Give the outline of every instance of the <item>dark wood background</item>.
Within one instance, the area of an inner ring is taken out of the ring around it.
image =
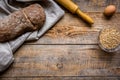
[[[85,23],[78,17],[77,16],[70,13],[65,9],[62,7],[66,12],[63,18],[50,30],[41,38],[38,41],[25,43],[14,55],[15,60],[13,64],[4,72],[0,74],[0,80],[120,80],[120,53],[116,53],[110,54],[104,52],[99,48],[98,43],[98,39],[99,31],[105,27],[112,26],[120,27],[120,0],[72,0],[77,4],[78,4],[82,11],[89,15],[94,19],[95,23],[91,27]],[[105,7],[110,4],[112,4],[116,5],[117,9],[117,13],[110,19],[109,20],[104,17],[103,12]]]

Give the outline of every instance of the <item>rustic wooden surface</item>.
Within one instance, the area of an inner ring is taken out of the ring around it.
[[[81,9],[93,18],[95,22],[93,26],[91,27],[85,23],[79,18],[75,15],[73,15],[63,8],[66,12],[63,18],[50,30],[42,37],[37,41],[36,42],[32,42],[26,43],[14,54],[15,60],[13,64],[4,72],[0,74],[0,80],[120,80],[120,54],[118,53],[109,54],[104,52],[99,48],[98,44],[98,40],[97,40],[99,33],[100,30],[105,27],[112,26],[120,27],[120,0],[74,0],[75,3],[78,4]],[[105,6],[109,5],[110,4],[115,4],[117,7],[117,13],[109,20],[106,19],[103,15],[103,10]]]

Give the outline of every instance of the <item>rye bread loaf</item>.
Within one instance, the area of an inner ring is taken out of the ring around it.
[[[4,42],[14,39],[19,36],[27,32],[36,30],[40,29],[43,25],[45,21],[45,13],[43,8],[38,4],[33,4],[29,6],[18,11],[16,11],[8,16],[1,20],[0,21],[0,42]]]

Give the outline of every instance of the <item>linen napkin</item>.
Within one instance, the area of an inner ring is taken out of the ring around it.
[[[15,11],[20,9],[21,8],[25,7],[31,4],[38,3],[44,8],[46,16],[46,19],[45,23],[41,29],[37,31],[32,32],[28,32],[24,34],[16,39],[15,40],[4,43],[0,43],[0,72],[4,71],[5,69],[9,67],[9,66],[14,60],[13,53],[26,41],[34,40],[38,40],[41,36],[53,26],[64,14],[64,11],[52,0],[0,0],[0,19],[1,19],[5,17],[11,13]]]

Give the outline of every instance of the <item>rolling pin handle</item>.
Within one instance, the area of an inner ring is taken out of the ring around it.
[[[86,14],[84,13],[78,8],[76,11],[76,14],[84,20],[88,22],[89,24],[93,24],[94,23],[93,19]]]

